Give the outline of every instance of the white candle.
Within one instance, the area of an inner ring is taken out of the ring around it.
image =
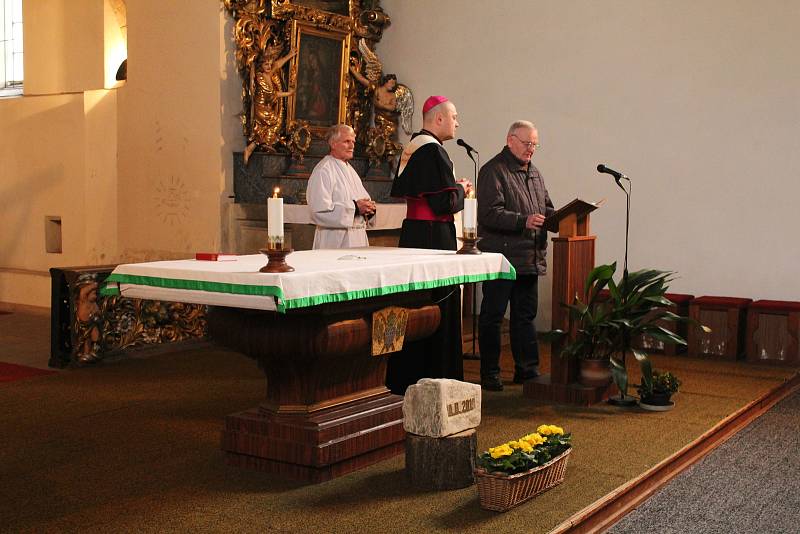
[[[283,237],[284,233],[283,224],[283,199],[278,196],[279,188],[275,188],[274,192],[272,197],[267,199],[268,215],[268,237]]]
[[[477,229],[477,199],[471,196],[464,199],[463,225],[465,229]]]

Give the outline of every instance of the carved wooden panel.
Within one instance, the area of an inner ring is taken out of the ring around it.
[[[108,355],[149,345],[168,343],[205,337],[206,331],[206,306],[126,298],[119,296],[107,297],[98,294],[98,288],[113,270],[113,266],[51,268],[51,354],[49,362],[50,367],[61,367],[94,363]]]

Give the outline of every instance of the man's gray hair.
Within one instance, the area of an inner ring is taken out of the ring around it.
[[[521,129],[532,130],[538,130],[532,122],[524,120],[518,120],[513,122],[509,128],[507,136],[511,136]]]
[[[353,128],[346,124],[337,124],[332,126],[327,130],[325,138],[328,144],[338,141],[338,140],[344,132],[354,132]]]

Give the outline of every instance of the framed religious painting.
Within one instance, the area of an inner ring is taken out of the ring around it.
[[[321,136],[328,127],[344,121],[346,116],[350,38],[350,33],[322,29],[294,20],[292,30],[292,48],[297,51],[290,65],[290,86],[295,89],[287,103],[287,122],[296,121],[307,121],[311,132]]]
[[[270,0],[269,7],[271,16],[278,19],[302,21],[320,28],[334,29],[341,31],[351,31],[353,24],[353,18],[359,10],[359,0]]]
[[[310,9],[331,13],[348,17],[351,15],[351,0],[283,0],[294,6],[299,6]]]

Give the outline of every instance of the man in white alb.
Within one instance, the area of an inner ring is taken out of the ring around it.
[[[359,176],[348,162],[353,156],[355,144],[355,133],[350,126],[340,124],[331,127],[326,136],[330,149],[329,155],[325,156],[315,167],[309,179],[306,195],[312,219],[316,226],[313,248],[318,249],[368,247],[366,228],[373,225],[376,206],[365,189]]]

